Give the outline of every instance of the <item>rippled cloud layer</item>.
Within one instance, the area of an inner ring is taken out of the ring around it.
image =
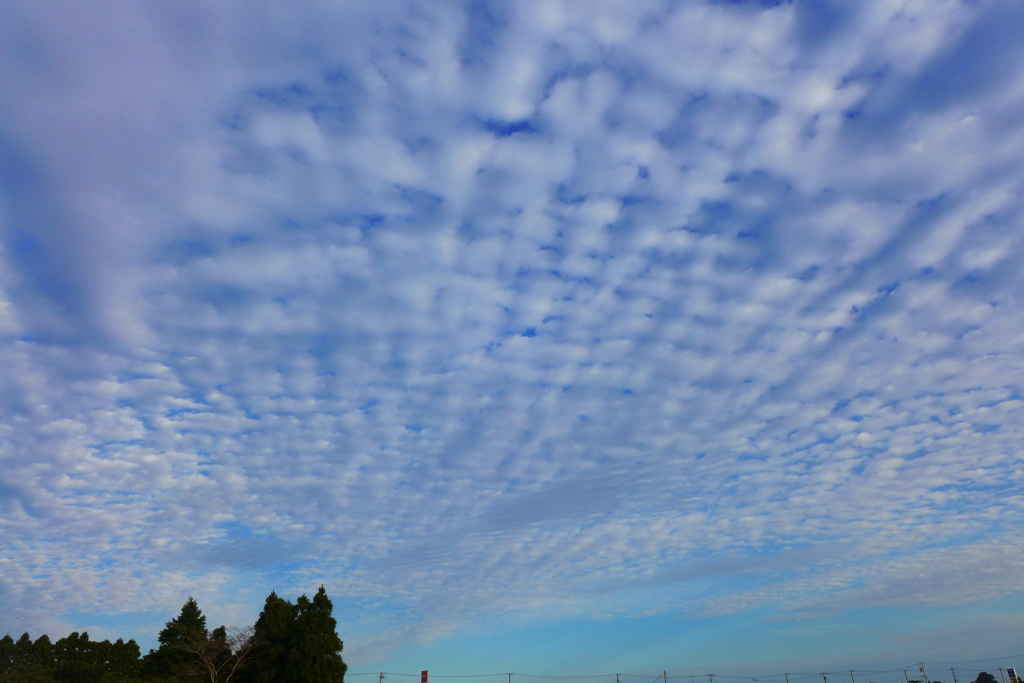
[[[326,584],[333,598],[354,605],[346,639],[356,660],[459,631],[485,617],[775,614],[779,619],[826,618],[852,609],[964,605],[1021,595],[1024,511],[1024,284],[1019,255],[1024,249],[1024,12],[1017,2],[569,2],[315,3],[104,2],[75,6],[42,0],[3,5],[0,14],[0,329],[0,632],[79,629],[120,614],[159,622],[191,593],[223,621],[251,619],[271,587],[287,594]]]

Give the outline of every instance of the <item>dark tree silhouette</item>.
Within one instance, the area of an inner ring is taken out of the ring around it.
[[[135,640],[93,641],[87,632],[74,632],[54,642],[45,634],[34,640],[26,632],[16,640],[8,634],[0,638],[0,683],[275,683],[342,683],[347,667],[341,658],[342,642],[337,635],[332,603],[322,585],[312,599],[302,594],[294,604],[271,593],[256,624],[245,628],[220,627],[208,632],[206,619],[193,597],[186,600],[179,615],[168,622],[158,635],[159,647],[143,657]]]
[[[333,606],[322,585],[312,600],[303,595],[293,604],[272,593],[267,598],[264,609],[255,625],[260,644],[245,678],[245,683],[342,683],[347,667],[341,657],[343,644],[336,632],[336,620],[332,617]]]

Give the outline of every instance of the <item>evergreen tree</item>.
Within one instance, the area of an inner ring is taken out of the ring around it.
[[[184,604],[178,617],[166,623],[165,627],[160,633],[158,637],[161,648],[173,646],[190,637],[200,635],[204,638],[208,636],[206,625],[206,619],[194,598],[190,596]]]
[[[5,676],[12,673],[15,659],[15,642],[10,634],[6,634],[0,641],[0,676]]]
[[[266,599],[264,608],[255,625],[255,631],[260,643],[259,649],[255,654],[244,679],[248,683],[278,683],[285,680],[287,673],[288,658],[296,614],[295,606],[272,592]]]
[[[54,645],[55,665],[54,679],[62,683],[101,683],[105,670],[105,664],[99,651],[98,643],[91,642],[87,632],[81,633],[73,632],[67,636],[58,640]]]
[[[7,637],[0,642],[0,650],[6,651],[7,657],[0,653],[0,661],[7,660],[7,674],[0,674],[0,679],[5,683],[54,683],[50,675],[51,671],[45,658],[41,659],[37,650],[28,633],[24,633],[17,642]],[[50,647],[49,638],[44,635],[37,640],[43,653]]]
[[[135,641],[111,643],[107,640],[91,641],[88,634],[74,632],[52,644],[48,635],[42,635],[33,643],[26,633],[16,642],[8,636],[0,640],[0,683],[128,683],[138,680],[139,649]]]
[[[27,632],[15,641],[9,634],[0,639],[0,683],[131,683],[139,681],[173,683],[208,681],[215,683],[343,683],[347,667],[341,657],[343,645],[337,634],[332,603],[322,585],[311,600],[304,594],[293,604],[271,592],[256,624],[245,628],[219,628],[207,632],[206,619],[191,596],[177,617],[168,622],[158,636],[160,646],[142,659],[136,641],[92,641],[87,632],[74,632],[52,643],[47,635],[41,635],[34,643]]]
[[[191,641],[208,639],[209,635],[206,626],[206,617],[202,613],[196,601],[190,596],[183,606],[179,616],[166,623],[164,628],[158,635],[159,648],[146,655],[143,670],[147,676],[153,678],[168,679],[172,678],[182,681],[197,679],[197,669],[194,655],[186,651],[185,644]]]
[[[31,668],[32,652],[32,647],[33,643],[28,632],[24,632],[14,646],[15,671],[25,671]]]
[[[54,646],[47,635],[43,634],[33,643],[31,659],[32,667],[49,677],[55,667]]]
[[[108,669],[115,677],[126,680],[137,680],[141,669],[141,654],[139,646],[133,638],[126,642],[119,638],[115,643],[110,646],[110,653],[107,658]]]
[[[342,683],[347,667],[340,655],[344,645],[336,633],[336,620],[332,617],[333,606],[322,584],[311,602],[304,594],[297,601],[297,615],[293,642],[289,655],[289,680],[293,683]]]
[[[273,593],[267,598],[264,609],[256,623],[255,630],[260,645],[244,678],[245,683],[342,683],[347,668],[340,655],[343,645],[336,632],[336,620],[332,617],[333,606],[322,585],[312,600],[303,594],[294,605]]]

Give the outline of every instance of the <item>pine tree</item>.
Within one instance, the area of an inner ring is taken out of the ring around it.
[[[255,625],[255,632],[260,642],[259,648],[245,673],[245,682],[250,683],[278,683],[285,680],[287,673],[288,657],[293,634],[296,611],[296,607],[273,592],[266,599],[264,608]]]
[[[336,633],[336,620],[332,617],[333,605],[322,584],[311,602],[304,594],[297,601],[297,614],[293,644],[289,653],[289,682],[294,683],[342,683],[347,667],[340,655],[344,645]]]
[[[256,623],[255,629],[260,645],[244,677],[245,683],[342,683],[347,668],[340,655],[343,645],[336,632],[336,620],[332,617],[333,606],[322,585],[312,600],[303,594],[294,605],[273,593],[267,598],[264,609]]]
[[[173,646],[188,637],[200,635],[204,638],[208,636],[206,625],[206,617],[202,613],[196,601],[190,596],[183,606],[181,612],[178,617],[166,623],[165,627],[160,633],[158,637],[161,647],[168,646]]]
[[[158,678],[168,678],[172,676],[184,681],[196,678],[197,669],[194,655],[185,650],[184,646],[188,641],[206,640],[209,636],[206,626],[206,619],[194,598],[190,596],[183,606],[179,616],[166,623],[164,628],[158,635],[159,648],[149,653],[145,658],[144,670],[150,676]]]

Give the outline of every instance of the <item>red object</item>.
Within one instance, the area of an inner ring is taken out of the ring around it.
[[[428,683],[428,672],[427,670],[423,670],[422,672],[421,670],[421,683]]]

